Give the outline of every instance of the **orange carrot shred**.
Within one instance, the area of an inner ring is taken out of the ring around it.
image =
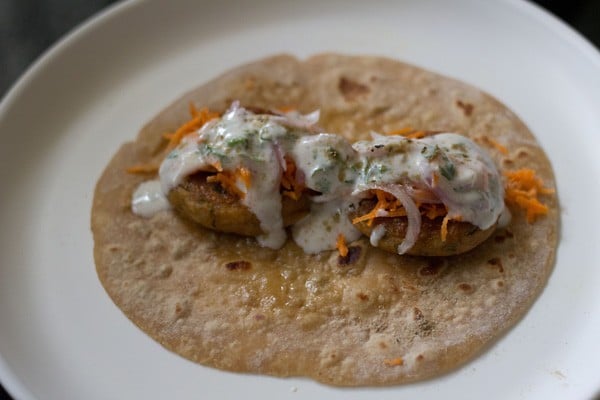
[[[442,204],[424,204],[420,206],[421,214],[432,220],[438,217],[446,216],[447,212],[446,207]]]
[[[401,135],[403,136],[410,133],[415,131],[412,127],[408,126],[388,132],[387,131],[386,135]]]
[[[411,139],[420,139],[425,137],[426,136],[425,131],[416,131],[409,134],[405,135],[406,138]]]
[[[405,137],[409,139],[420,139],[426,136],[426,132],[421,130],[416,130],[413,128],[409,126],[398,129],[389,132],[385,134],[389,136],[394,135],[400,135]]]
[[[371,226],[375,218],[385,218],[402,217],[407,215],[405,210],[399,201],[389,194],[380,190],[374,190],[376,196],[378,200],[376,204],[370,212],[364,215],[357,217],[352,220],[353,224],[366,221],[368,226]],[[423,204],[417,204],[419,210],[422,215],[432,220],[438,217],[444,216],[441,226],[441,238],[444,243],[448,235],[447,226],[450,219],[446,207],[442,204],[432,204],[427,203]],[[458,220],[459,218],[454,218]]]
[[[337,238],[336,246],[339,252],[339,253],[342,257],[346,257],[348,253],[348,248],[346,244],[344,234],[340,233]]]
[[[283,188],[282,194],[287,197],[295,200],[299,200],[305,187],[301,184],[296,181],[296,172],[297,168],[293,160],[289,157],[285,157],[286,167],[281,179],[281,185]]]
[[[554,193],[554,190],[543,186],[542,180],[535,175],[535,171],[531,169],[522,169],[518,170],[505,172],[504,174],[507,179],[505,190],[505,199],[507,203],[517,206],[525,210],[527,220],[530,224],[540,216],[547,214],[549,208],[538,199],[538,194],[546,195]]]
[[[477,138],[479,141],[490,146],[494,148],[501,153],[501,154],[506,155],[509,153],[508,149],[506,147],[495,140],[490,138],[490,137],[484,135]]]
[[[189,108],[189,112],[192,118],[181,125],[175,132],[163,133],[162,137],[168,141],[167,145],[165,149],[165,153],[168,153],[176,147],[186,135],[194,133],[212,119],[219,117],[218,113],[210,111],[205,107],[198,111],[190,101]],[[137,174],[154,173],[158,173],[159,166],[152,164],[146,165],[136,165],[126,169],[127,172]]]
[[[399,358],[388,359],[384,360],[384,364],[388,366],[400,366],[404,364],[404,362],[402,358],[398,357]]]
[[[386,192],[379,190],[373,190],[376,196],[378,201],[372,210],[368,213],[362,216],[354,218],[351,223],[355,224],[363,221],[367,221],[368,226],[372,226],[374,219],[378,217],[379,210],[386,211],[396,211],[397,207],[394,207],[393,202],[398,201],[396,200],[389,201],[386,195]]]
[[[175,132],[165,135],[169,140],[166,150],[168,152],[175,148],[187,134],[195,132],[211,120],[217,118],[220,114],[210,111],[205,107],[199,110],[197,110],[191,102],[189,106],[189,111],[192,116],[192,118],[179,127]]]
[[[158,173],[159,167],[159,165],[153,164],[139,164],[141,165],[136,165],[126,168],[126,172],[134,174],[154,174]]]
[[[289,105],[285,106],[282,106],[277,108],[277,110],[283,113],[291,112],[296,110],[296,107]]]
[[[214,175],[207,177],[207,182],[217,182],[228,192],[241,198],[245,198],[245,192],[239,188],[237,183],[239,178],[246,188],[249,188],[251,184],[251,172],[246,168],[240,167],[233,171],[224,171],[222,170]]]
[[[450,218],[448,214],[447,213],[443,220],[441,226],[441,241],[444,242],[446,241],[448,232],[447,226]]]

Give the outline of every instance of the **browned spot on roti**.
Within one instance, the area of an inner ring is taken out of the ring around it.
[[[443,259],[439,258],[433,258],[428,261],[428,266],[422,267],[419,271],[419,276],[434,276],[439,274],[445,267],[445,263]]]
[[[378,344],[380,348],[385,349],[388,347],[386,343],[384,342],[379,342]]]
[[[369,300],[369,296],[366,294],[362,292],[361,292],[357,294],[357,297],[362,301],[367,301]]]
[[[338,256],[338,265],[341,266],[348,266],[353,264],[357,262],[359,259],[361,255],[362,249],[360,246],[352,246],[348,247],[348,252],[346,256]]]
[[[249,261],[239,260],[240,261],[235,261],[227,263],[225,266],[228,270],[232,271],[237,270],[249,270],[252,266],[252,265]]]
[[[530,155],[528,151],[524,149],[520,149],[517,153],[517,157],[521,159],[527,158]]]
[[[434,326],[432,322],[427,319],[419,308],[415,307],[413,310],[413,318],[416,323],[418,328],[417,335],[422,337],[430,335],[432,331]]]
[[[489,260],[488,259],[488,264],[497,268],[500,273],[503,273],[504,271],[503,265],[501,260],[499,257],[495,257]]]
[[[459,283],[457,286],[460,290],[467,294],[473,293],[474,292],[474,288],[472,285],[462,282],[464,283]]]
[[[474,109],[474,106],[471,104],[460,100],[456,100],[456,104],[463,112],[466,117],[471,116],[472,113]]]
[[[498,243],[505,243],[503,242],[507,239],[512,239],[514,236],[512,232],[507,229],[504,230],[499,232],[498,233],[494,238],[495,242]]]
[[[424,360],[424,356],[421,354],[420,354],[414,359],[419,362],[420,362]]]
[[[339,81],[338,88],[341,93],[347,101],[352,101],[360,96],[368,94],[370,92],[370,88],[365,85],[342,76]]]
[[[191,311],[191,307],[189,303],[187,302],[177,302],[175,305],[175,316],[177,319],[182,318],[184,318],[190,315]]]
[[[512,159],[508,158],[504,158],[502,161],[504,167],[511,168],[513,167],[514,163],[514,161]]]
[[[172,274],[173,270],[173,269],[170,265],[162,264],[158,269],[157,273],[158,277],[163,279],[167,278]]]

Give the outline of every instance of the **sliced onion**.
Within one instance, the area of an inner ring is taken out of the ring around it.
[[[430,189],[423,189],[415,188],[411,186],[404,186],[406,191],[415,202],[421,203],[434,204],[438,204],[442,203],[442,202],[436,193],[435,193]]]
[[[284,113],[279,114],[273,117],[272,116],[272,120],[286,126],[295,128],[304,129],[311,131],[316,131],[316,125],[319,120],[320,116],[320,110],[316,110],[308,114],[301,114],[295,111]]]
[[[240,109],[245,111],[245,109],[240,106],[240,104],[239,100],[234,100],[231,104],[229,108],[226,112],[228,113],[230,112],[234,112],[240,110]]]
[[[414,201],[408,193],[407,189],[404,185],[394,184],[373,184],[371,185],[363,185],[358,191],[360,192],[368,190],[381,190],[390,194],[400,201],[407,214],[408,224],[405,237],[401,244],[397,247],[397,253],[401,255],[413,247],[413,246],[417,240],[421,227],[421,215]]]
[[[277,143],[276,142],[273,146],[274,151],[279,163],[280,167],[282,171],[286,171],[287,165],[285,159],[285,150]]]

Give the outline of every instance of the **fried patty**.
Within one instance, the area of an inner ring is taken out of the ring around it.
[[[211,174],[204,172],[200,172],[187,177],[184,181],[169,192],[167,197],[172,206],[185,218],[193,221],[207,228],[222,232],[231,233],[247,236],[257,236],[263,234],[258,218],[240,201],[239,197],[228,192],[217,182],[206,182],[207,177]],[[290,226],[307,214],[310,210],[310,201],[307,195],[303,194],[297,201],[282,195],[282,217],[284,226]]]
[[[410,255],[427,256],[449,256],[466,252],[476,247],[488,238],[496,228],[496,223],[487,229],[482,230],[470,223],[450,220],[447,225],[447,238],[442,242],[441,234],[442,216],[432,219],[424,217],[421,222],[421,227],[415,244],[405,253]],[[377,247],[390,252],[396,252],[406,235],[409,220],[405,217],[394,217],[392,218],[375,218],[369,227],[367,220],[359,222],[353,225],[363,234],[369,236],[378,225],[384,225],[385,234],[379,241]],[[354,212],[349,213],[351,219],[368,213],[375,207],[376,201],[369,199],[362,201]]]

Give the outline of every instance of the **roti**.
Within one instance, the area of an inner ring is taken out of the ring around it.
[[[306,376],[330,385],[353,386],[398,384],[433,377],[451,370],[474,358],[523,317],[543,288],[551,272],[556,251],[559,216],[556,194],[543,198],[550,211],[531,224],[523,211],[513,210],[511,223],[473,250],[453,257],[416,257],[391,254],[372,247],[366,237],[349,244],[347,257],[329,251],[308,255],[289,239],[279,251],[260,247],[254,239],[211,231],[189,222],[168,209],[146,219],[131,213],[131,195],[140,183],[153,177],[126,173],[129,166],[160,161],[165,142],[162,136],[187,120],[189,104],[222,112],[235,100],[246,106],[266,108],[291,107],[305,113],[320,109],[320,126],[327,132],[336,133],[352,141],[368,139],[371,131],[388,132],[409,126],[417,129],[460,133],[480,143],[501,170],[532,168],[548,187],[556,187],[550,163],[529,129],[504,105],[475,87],[407,64],[385,58],[321,54],[302,61],[287,55],[275,56],[233,69],[184,95],[160,113],[142,129],[135,141],[124,144],[107,166],[97,184],[93,200],[91,224],[94,238],[94,253],[98,278],[113,301],[139,328],[168,349],[199,364],[226,370],[280,376]]]

